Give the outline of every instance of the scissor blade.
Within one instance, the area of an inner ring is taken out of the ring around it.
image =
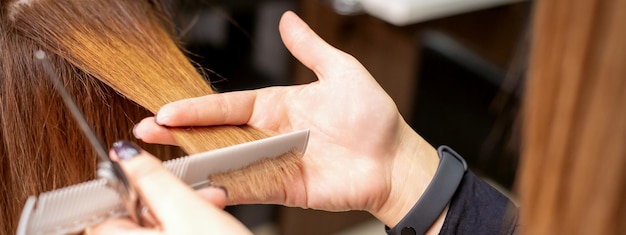
[[[68,92],[65,88],[57,74],[52,67],[47,57],[45,52],[38,50],[35,54],[36,58],[42,62],[44,69],[48,76],[50,80],[61,97],[75,120],[76,120],[85,136],[87,137],[90,143],[96,151],[102,162],[110,162],[106,149],[91,127],[88,123],[84,116]]]

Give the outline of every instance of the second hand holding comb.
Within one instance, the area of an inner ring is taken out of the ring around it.
[[[128,214],[118,193],[107,185],[106,179],[101,178],[94,180],[42,193],[36,196],[32,195],[26,200],[20,219],[17,235],[40,234],[78,234],[86,228],[97,224],[109,218],[114,218]],[[301,130],[264,139],[170,160],[163,163],[164,167],[192,188],[201,187],[211,183],[207,176],[244,168],[251,167],[261,162],[274,161],[269,159],[282,157],[285,153],[295,151],[303,155],[308,142],[309,130]]]
[[[44,51],[40,50],[35,52],[35,57],[42,62],[43,67],[54,87],[62,98],[65,104],[96,152],[100,160],[98,164],[97,177],[106,179],[107,185],[118,192],[131,218],[136,221],[139,225],[143,226],[143,220],[141,216],[142,208],[138,195],[126,176],[118,163],[110,160],[107,153],[106,149],[101,141],[94,132],[70,95],[65,88],[57,74],[52,67]]]

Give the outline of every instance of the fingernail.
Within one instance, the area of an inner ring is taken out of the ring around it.
[[[161,115],[157,114],[155,118],[155,123],[159,125],[163,126],[161,119],[164,119],[161,117],[165,115]]]
[[[225,193],[226,198],[228,198],[229,194],[228,196],[228,191],[224,186],[218,185],[212,185],[209,187],[220,189]]]
[[[170,115],[166,112],[168,111],[164,111],[165,107],[162,107],[157,114],[155,118],[156,125],[157,124],[162,126],[166,126],[165,123],[169,121],[170,117]]]
[[[132,133],[135,138],[141,140],[141,136],[139,134],[138,136],[137,129],[137,125],[135,125],[132,130]]]
[[[127,141],[118,141],[113,144],[113,149],[120,160],[126,160],[134,158],[137,155],[142,151],[132,143]]]

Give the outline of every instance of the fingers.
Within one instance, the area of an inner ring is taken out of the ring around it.
[[[141,140],[147,143],[161,144],[172,145],[177,145],[176,141],[167,128],[163,126],[157,124],[154,117],[149,117],[144,119],[136,125],[133,129],[133,133],[136,138]]]
[[[223,93],[188,99],[173,102],[163,106],[156,115],[156,123],[166,126],[198,126],[221,125],[239,125],[246,124],[249,120],[253,111],[257,93],[254,90],[250,91],[246,91]]]
[[[169,126],[200,126],[223,125],[241,125],[249,122],[254,110],[259,90],[253,90],[216,94],[177,101],[164,105],[157,114],[155,120],[158,125]],[[366,70],[352,57],[329,45],[316,34],[299,18],[292,12],[286,12],[283,16],[280,23],[280,30],[284,43],[294,56],[317,74],[319,79],[323,80],[328,77],[342,77],[346,70],[356,69],[367,74]],[[151,123],[143,127],[151,127],[151,129],[136,129],[138,137],[147,142],[172,144],[173,140],[166,135],[164,129],[155,127]]]
[[[129,142],[117,142],[114,146],[115,153],[111,155],[112,159],[117,160],[124,170],[132,184],[141,196],[143,202],[151,211],[158,221],[167,222],[164,226],[168,224],[180,225],[189,223],[189,218],[200,218],[207,217],[207,210],[220,210],[203,199],[190,188],[164,168],[159,160]],[[225,193],[221,195],[225,198]]]
[[[315,72],[321,81],[328,77],[339,69],[345,69],[345,66],[360,65],[355,59],[330,45],[322,39],[303,21],[293,12],[289,11],[282,16],[279,27],[282,39],[288,50],[302,63],[307,67]]]
[[[205,200],[209,202],[215,206],[222,209],[226,206],[227,198],[228,194],[225,188],[221,187],[208,187],[210,188],[205,188],[197,190],[196,192]]]

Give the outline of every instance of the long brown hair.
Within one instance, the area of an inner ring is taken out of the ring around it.
[[[33,51],[39,49],[48,50],[42,44],[23,32],[21,26],[14,23],[21,16],[15,12],[35,2],[18,4],[10,1],[2,1],[0,19],[0,100],[0,176],[2,180],[0,187],[0,234],[9,234],[14,233],[21,208],[27,196],[93,179],[95,175],[96,157],[94,150],[90,146],[75,122],[67,112],[61,99],[54,90],[41,65],[33,56]],[[119,139],[135,140],[131,132],[133,125],[151,112],[123,97],[91,75],[54,53],[49,53],[51,62],[97,134],[102,137],[105,143],[110,144]],[[142,147],[160,156],[168,158],[184,155],[177,147],[144,145]]]
[[[522,202],[522,226],[526,234],[626,234],[626,76],[626,1],[618,0],[550,0],[536,2],[529,79],[527,86],[521,184],[520,190]]]
[[[108,145],[118,139],[134,139],[131,134],[132,126],[140,119],[159,109],[162,105],[175,100],[209,94],[214,92],[180,49],[173,35],[173,30],[160,3],[155,0],[121,1],[117,0],[57,1],[40,0],[28,1],[1,0],[0,48],[2,57],[2,71],[0,81],[2,91],[0,169],[3,180],[0,184],[0,203],[2,207],[1,232],[13,233],[20,210],[27,196],[92,179],[95,173],[96,157],[49,82],[40,64],[34,59],[33,52],[40,49],[48,52],[54,67],[96,131]],[[240,197],[262,198],[281,188],[284,175],[290,176],[298,170],[296,162],[299,158],[294,154],[287,154],[292,161],[286,165],[260,164],[257,168],[274,169],[265,172],[282,174],[268,178],[265,173],[255,178],[240,172],[210,177],[214,182],[229,188],[229,197],[234,200]],[[171,129],[179,143],[189,154],[253,140],[270,136],[264,132],[248,126]],[[183,155],[177,149],[143,146],[157,156],[176,157]],[[251,167],[247,171],[257,172]]]

